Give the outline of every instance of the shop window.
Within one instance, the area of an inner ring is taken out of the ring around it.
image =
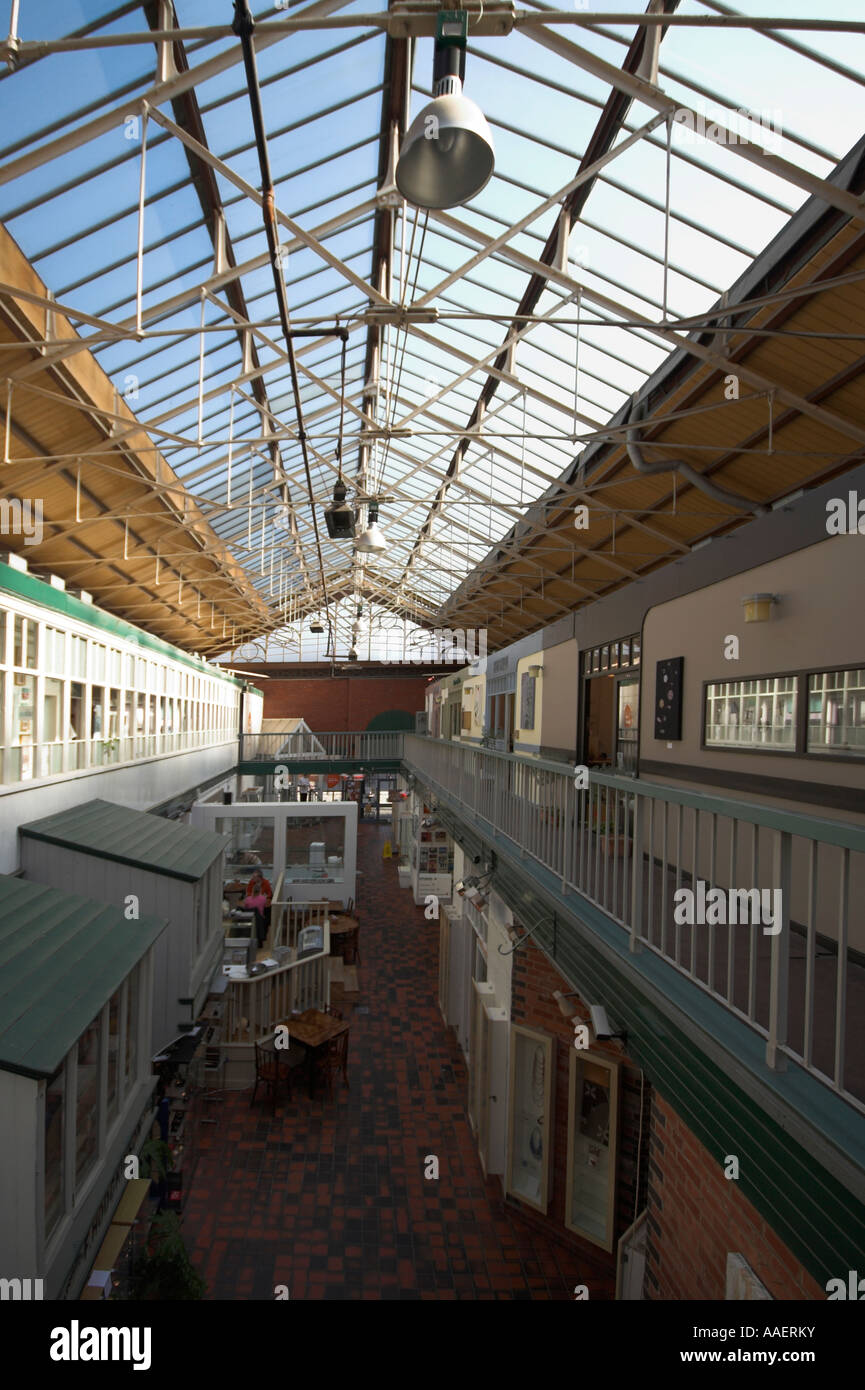
[[[91,738],[102,738],[104,731],[104,688],[100,686],[93,686],[91,692]]]
[[[76,1187],[80,1187],[84,1182],[98,1155],[99,1063],[100,1020],[96,1018],[79,1040],[77,1050],[76,1095],[75,1172]]]
[[[119,1084],[121,1015],[122,1011],[122,989],[115,992],[109,1003],[107,1051],[107,1093],[106,1097],[107,1111],[107,1124],[109,1128],[118,1115],[120,1090]]]
[[[66,1201],[65,1180],[65,1116],[66,1074],[65,1061],[46,1083],[45,1092],[44,1137],[44,1218],[46,1239],[51,1236],[65,1210]]]
[[[87,672],[87,646],[86,639],[74,635],[70,637],[71,649],[71,673],[79,677],[84,678]]]
[[[820,754],[834,753],[848,756],[865,756],[865,667],[853,670],[814,673],[809,678],[809,693],[807,744],[807,753]]]
[[[70,693],[69,738],[73,740],[84,738],[84,709],[85,701],[83,684],[73,681]]]
[[[16,615],[14,629],[14,665],[19,668],[35,670],[37,666],[38,654],[38,626],[34,621]]]
[[[104,683],[106,675],[106,650],[103,645],[94,643],[91,648],[91,680],[99,684]]]
[[[12,743],[14,748],[12,772],[13,780],[28,780],[34,775],[33,760],[35,733],[35,677],[16,673],[13,678]]]
[[[135,1084],[137,1077],[138,1055],[139,997],[139,983],[143,967],[139,965],[129,978],[126,987],[127,995],[124,1077],[124,1093],[128,1094]]]
[[[706,689],[704,740],[707,747],[759,748],[765,751],[794,751],[796,746],[797,677],[793,676],[712,683]]]
[[[344,841],[345,819],[341,815],[326,817],[287,817],[285,823],[285,883],[306,882],[338,883],[344,880]],[[358,796],[362,795],[362,786],[358,785]]]
[[[260,869],[264,877],[269,877],[274,867],[274,820],[272,816],[264,818],[238,815],[216,818],[215,831],[229,841],[226,850],[226,870],[237,875],[245,885],[255,868]]]

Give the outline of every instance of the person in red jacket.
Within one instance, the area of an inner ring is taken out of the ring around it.
[[[271,918],[271,906],[273,891],[270,882],[264,878],[260,869],[255,869],[247,886],[247,899],[265,897],[266,903],[262,908],[261,904],[254,906],[256,935],[259,947],[263,946],[270,926]]]

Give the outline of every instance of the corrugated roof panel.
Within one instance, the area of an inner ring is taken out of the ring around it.
[[[168,924],[165,919],[146,915],[133,922],[125,920],[121,909],[9,876],[0,876],[0,1068],[35,1077],[48,1077]]]
[[[22,826],[21,833],[26,836],[191,882],[197,881],[224,850],[224,841],[221,836],[172,820],[102,800],[93,800]]]

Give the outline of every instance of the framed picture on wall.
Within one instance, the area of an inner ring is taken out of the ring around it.
[[[548,1211],[553,1098],[554,1038],[549,1034],[513,1023],[510,1041],[510,1083],[505,1191],[542,1213]]]
[[[682,711],[683,656],[656,662],[656,679],[654,733],[655,739],[669,741],[681,741]]]
[[[619,1064],[602,1054],[572,1049],[570,1055],[567,1176],[565,1224],[572,1231],[609,1252],[614,1249],[615,1201],[618,1135]]]

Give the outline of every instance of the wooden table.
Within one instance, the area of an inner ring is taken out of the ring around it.
[[[293,1018],[284,1024],[290,1037],[294,1038],[308,1049],[313,1050],[322,1046],[349,1029],[349,1023],[316,1009],[309,1009],[297,1018]]]
[[[314,1009],[309,1009],[297,1018],[291,1020],[285,1024],[290,1037],[297,1040],[309,1051],[309,1091],[312,1098],[314,1089],[314,1070],[312,1054],[318,1049],[337,1037],[348,1032],[350,1026],[348,1022]]]

